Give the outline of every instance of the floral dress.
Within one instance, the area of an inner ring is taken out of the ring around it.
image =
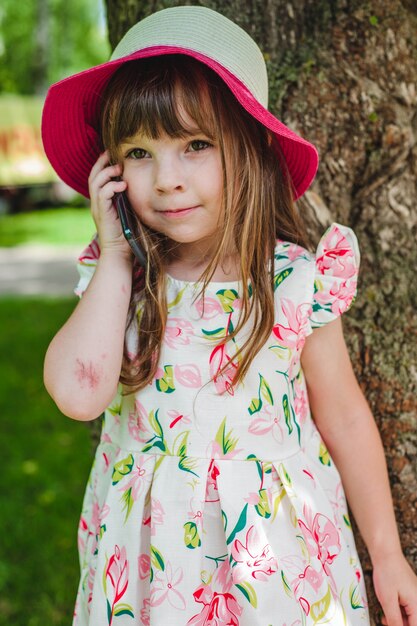
[[[322,237],[315,255],[295,244],[278,240],[275,252],[275,325],[266,344],[256,356],[243,384],[234,389],[230,384],[237,365],[232,355],[251,330],[245,329],[230,343],[221,342],[238,323],[242,282],[211,282],[203,299],[198,284],[167,277],[168,318],[158,369],[152,383],[136,394],[122,396],[120,390],[105,413],[102,433],[85,496],[79,530],[81,576],[74,617],[75,626],[294,626],[303,625],[356,626],[369,624],[363,576],[355,547],[340,476],[312,420],[300,358],[305,338],[317,328],[335,319],[349,308],[355,295],[360,253],[353,231],[334,222]],[[76,292],[81,295],[93,273],[100,250],[95,242],[80,256],[80,282]],[[218,371],[225,362],[229,365],[222,375]]]

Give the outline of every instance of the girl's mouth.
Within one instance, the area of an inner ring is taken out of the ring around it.
[[[176,218],[183,217],[189,214],[198,208],[198,206],[194,206],[192,207],[184,208],[162,211],[163,215],[169,217]]]

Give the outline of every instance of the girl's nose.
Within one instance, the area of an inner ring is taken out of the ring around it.
[[[155,177],[155,188],[158,193],[169,193],[177,190],[181,190],[185,189],[185,180],[184,171],[179,158],[174,156],[168,156],[159,161],[156,166]]]

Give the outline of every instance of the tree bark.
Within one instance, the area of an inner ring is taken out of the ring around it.
[[[113,47],[133,23],[156,10],[180,4],[200,4],[218,10],[241,25],[258,41],[267,61],[270,78],[270,107],[285,123],[316,144],[322,157],[317,180],[299,208],[305,213],[310,232],[316,240],[331,221],[338,221],[354,228],[359,238],[362,255],[362,265],[356,306],[344,317],[346,336],[357,376],[372,408],[384,442],[402,544],[410,563],[417,570],[417,399],[417,318],[414,312],[417,307],[416,185],[417,165],[417,65],[416,61],[417,11],[413,0],[208,0],[204,2],[177,2],[150,0],[107,0],[110,41]],[[358,532],[357,541],[366,578],[371,615],[378,625],[379,608],[371,587],[371,565]]]

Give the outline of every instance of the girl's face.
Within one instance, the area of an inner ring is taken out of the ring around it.
[[[175,252],[178,259],[196,261],[212,250],[218,236],[218,225],[222,206],[223,184],[223,174],[220,150],[218,146],[200,131],[190,119],[185,119],[190,133],[187,137],[173,137],[163,134],[156,140],[139,133],[125,140],[120,147],[123,169],[123,178],[127,184],[127,194],[133,209],[141,221],[150,228],[163,234],[179,245],[175,246]]]

